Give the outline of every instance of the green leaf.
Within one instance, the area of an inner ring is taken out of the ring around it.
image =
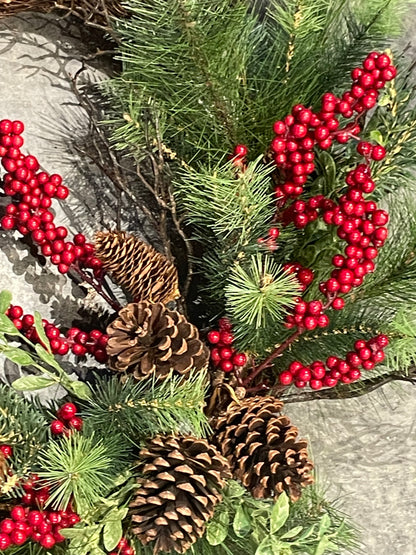
[[[334,160],[332,156],[327,152],[323,151],[320,155],[320,160],[322,161],[326,175],[326,180],[329,187],[333,188],[336,178],[336,165]]]
[[[243,537],[249,534],[252,528],[251,523],[249,516],[246,512],[243,505],[240,505],[237,509],[233,522],[233,529],[235,533],[238,537]]]
[[[19,335],[19,331],[16,328],[12,322],[5,314],[1,313],[0,314],[0,332],[3,333],[10,335]]]
[[[0,313],[4,314],[9,307],[11,303],[12,299],[12,293],[9,291],[5,290],[0,293]]]
[[[214,518],[208,523],[206,531],[206,538],[209,544],[213,546],[219,545],[224,542],[228,534],[229,520],[229,515],[228,510],[224,509],[213,517]]]
[[[3,355],[13,362],[21,366],[27,366],[31,365],[35,362],[30,354],[22,349],[6,346],[0,350]]]
[[[53,354],[50,353],[39,343],[35,345],[35,349],[37,354],[41,360],[50,366],[62,372],[62,368],[60,366],[57,362]]]
[[[319,526],[318,533],[318,537],[321,538],[330,527],[331,525],[331,520],[328,514],[326,512],[322,517]]]
[[[91,398],[91,391],[87,384],[79,381],[75,381],[65,380],[64,387],[73,394],[80,399],[87,400]]]
[[[40,313],[36,311],[34,315],[34,323],[36,331],[39,337],[39,338],[49,353],[51,353],[51,349],[49,340],[46,335],[42,322],[42,317]]]
[[[56,384],[56,380],[49,378],[38,376],[25,376],[14,381],[12,385],[13,389],[20,391],[33,391],[43,389],[51,386]]]
[[[121,520],[109,520],[104,526],[103,535],[103,539],[104,545],[107,551],[111,551],[115,549],[121,538],[123,533],[122,524]]]
[[[275,534],[285,523],[288,518],[289,514],[289,500],[287,495],[284,491],[279,497],[274,506],[272,510],[270,524],[270,528],[271,534]]]
[[[299,534],[303,529],[303,526],[296,526],[281,536],[281,539],[289,539],[293,538]]]
[[[296,540],[299,542],[304,540],[308,538],[313,534],[315,529],[315,525],[311,525],[310,527],[306,528],[299,538]]]
[[[291,553],[290,545],[284,542],[281,542],[276,538],[272,536],[266,536],[262,541],[256,550],[255,555],[280,555],[287,554]]]
[[[372,140],[383,146],[384,146],[384,140],[382,135],[380,131],[376,130],[374,130],[370,132],[370,136],[371,140]]]
[[[323,536],[319,542],[314,553],[314,555],[323,555],[328,548],[330,543],[331,543],[328,536]]]

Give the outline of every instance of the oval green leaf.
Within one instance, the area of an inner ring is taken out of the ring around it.
[[[11,303],[12,299],[12,293],[9,291],[5,290],[0,293],[0,313],[4,314],[9,307]]]
[[[14,381],[12,384],[13,389],[20,391],[33,391],[43,389],[51,386],[56,384],[56,380],[49,378],[38,376],[25,376]]]
[[[229,522],[229,515],[228,510],[224,509],[215,515],[213,519],[208,523],[206,531],[206,538],[209,544],[213,546],[219,545],[224,542],[228,534]]]
[[[19,335],[19,332],[12,322],[5,314],[1,313],[0,314],[0,333],[4,333],[10,335]]]
[[[122,522],[119,520],[113,520],[106,522],[103,532],[103,540],[106,550],[110,552],[114,550],[119,542],[121,538],[123,533],[122,526]]]
[[[66,389],[72,393],[77,397],[84,400],[87,400],[91,398],[91,391],[89,387],[85,383],[78,381],[72,381],[68,380],[62,384]]]
[[[22,349],[7,346],[0,352],[7,358],[16,364],[23,366],[28,366],[34,364],[34,360],[30,354]]]
[[[239,537],[243,537],[249,534],[252,528],[250,519],[243,506],[244,505],[240,505],[237,510],[233,522],[233,527],[235,534]]]
[[[270,524],[270,528],[271,534],[275,534],[285,523],[289,515],[289,500],[287,495],[284,491],[279,497],[276,502],[272,510]]]

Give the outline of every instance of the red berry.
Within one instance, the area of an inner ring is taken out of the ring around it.
[[[299,380],[303,381],[308,382],[311,378],[312,377],[310,369],[306,367],[302,367],[304,368],[299,369],[296,375],[296,378]]]
[[[312,389],[317,390],[321,389],[323,385],[322,381],[319,379],[311,379],[309,384]]]
[[[220,332],[216,331],[217,330],[212,330],[207,334],[207,338],[208,340],[211,344],[215,344],[219,342],[220,340]]]
[[[45,534],[39,542],[41,546],[47,549],[50,549],[55,545],[56,541],[53,535],[51,534]]]
[[[286,130],[286,126],[284,122],[282,121],[276,121],[273,126],[273,131],[274,129],[275,134],[280,135],[284,134]],[[0,125],[1,127],[1,122]]]
[[[9,535],[5,533],[1,533],[0,536],[0,550],[5,550],[12,545],[12,541],[10,536]]]
[[[386,150],[383,146],[379,145],[375,145],[377,146],[374,146],[371,154],[371,158],[376,161],[380,161],[380,160],[384,159],[384,158],[386,154]]]
[[[69,420],[74,417],[77,413],[77,407],[72,403],[66,403],[58,410],[59,417],[63,419],[64,420]]]
[[[332,308],[336,310],[341,310],[344,308],[345,304],[345,303],[344,299],[338,297],[334,299],[332,303]]]
[[[221,361],[220,366],[221,370],[227,373],[232,371],[234,368],[234,366],[230,360],[222,360],[222,363]]]
[[[40,511],[34,510],[29,512],[28,517],[28,523],[32,526],[36,526],[42,522],[43,522],[43,515]]]
[[[82,418],[78,417],[79,416],[75,416],[69,420],[69,427],[79,431],[81,430],[83,426],[83,422]]]
[[[311,330],[315,329],[317,327],[318,323],[316,318],[312,316],[306,316],[303,323],[306,329]]]
[[[13,455],[13,448],[9,445],[1,445],[0,448],[0,450],[7,459]]]
[[[0,522],[0,529],[2,533],[6,534],[10,534],[15,528],[15,523],[12,519],[8,518],[7,518]]]
[[[60,420],[53,420],[51,424],[51,432],[56,435],[59,435],[63,433],[65,426],[65,424]]]
[[[226,345],[230,345],[233,343],[234,339],[234,338],[233,334],[228,331],[221,331],[220,335],[220,339],[223,344]]]
[[[20,506],[15,506],[11,511],[11,517],[14,521],[19,522],[24,522],[26,519],[26,515],[24,507]]]
[[[291,384],[293,380],[293,376],[291,372],[287,371],[283,372],[282,372],[279,377],[279,380],[282,385],[289,385]]]
[[[289,366],[289,370],[292,374],[296,373],[299,369],[303,367],[302,363],[301,363],[298,361],[293,361]]]
[[[67,198],[69,194],[69,192],[68,188],[62,185],[61,185],[57,187],[56,192],[56,197],[61,200]]]
[[[233,364],[237,366],[242,367],[247,363],[247,356],[243,353],[238,353],[234,355],[232,359]]]
[[[337,379],[332,377],[328,375],[326,375],[323,380],[323,385],[327,387],[334,387],[337,385],[338,381]]]
[[[219,350],[220,355],[222,359],[227,359],[225,360],[231,359],[231,358],[233,354],[233,350],[229,348],[225,347]]]
[[[300,380],[296,380],[295,382],[295,386],[298,388],[303,388],[307,386],[306,382]]]
[[[376,337],[376,342],[379,348],[382,349],[386,347],[389,343],[389,339],[387,335],[381,334],[380,335]]]
[[[5,230],[10,230],[15,228],[16,222],[15,218],[12,216],[6,215],[1,218],[1,227]]]

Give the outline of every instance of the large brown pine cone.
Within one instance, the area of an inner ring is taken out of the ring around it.
[[[255,397],[245,399],[238,403],[234,402],[215,420],[213,439],[229,462],[235,478],[240,480],[257,499],[280,495],[285,490],[294,502],[300,497],[302,488],[314,482],[311,473],[314,465],[308,459],[306,440],[297,440],[298,430],[285,415],[281,414],[283,403],[272,397]]]
[[[198,328],[188,322],[185,317],[176,311],[169,310],[161,303],[154,304],[146,302],[129,304],[120,311],[117,319],[113,321],[107,329],[109,337],[107,348],[110,368],[116,371],[130,373],[138,380],[155,375],[159,379],[164,379],[172,372],[187,377],[192,369],[200,370],[208,363],[209,353],[208,349],[199,338]]]
[[[193,437],[157,436],[149,441],[147,445],[140,453],[138,470],[142,475],[136,480],[141,486],[130,505],[132,517],[132,531],[145,546],[153,541],[154,554],[162,551],[184,553],[199,538],[203,535],[207,521],[212,517],[215,505],[221,500],[221,490],[225,484],[225,479],[231,477],[227,460],[205,439],[198,439]]]
[[[108,232],[97,232],[95,238],[95,254],[103,262],[103,267],[111,276],[114,281],[130,293],[135,302],[145,301],[166,303],[180,296],[177,271],[174,265],[164,256],[152,247],[134,236],[122,231],[110,231]]]

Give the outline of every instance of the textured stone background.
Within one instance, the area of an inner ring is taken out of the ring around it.
[[[416,534],[414,522],[416,511],[416,451],[415,414],[416,390],[410,385],[390,385],[361,399],[337,401],[318,401],[291,405],[288,410],[302,431],[311,441],[314,458],[321,479],[328,487],[329,494],[339,499],[346,512],[352,516],[363,531],[363,553],[370,555],[411,555],[416,553]],[[101,193],[105,192],[106,181],[68,146],[68,137],[75,139],[85,133],[85,118],[71,90],[69,76],[80,67],[82,57],[89,57],[91,47],[79,27],[48,17],[32,15],[0,21],[0,118],[22,119],[26,125],[25,139],[27,149],[38,157],[45,169],[62,174],[72,190],[70,207],[59,215],[59,219],[71,228],[87,232],[106,224],[106,217],[100,204]],[[27,247],[8,234],[0,232],[0,288],[11,289],[15,298],[28,313],[38,309],[47,317],[67,325],[76,317],[80,295],[79,289],[63,276],[42,267],[31,255]],[[106,71],[89,65],[91,79],[101,79]],[[9,378],[14,377],[16,370],[8,365],[6,371]],[[71,222],[77,212],[83,215],[74,227]],[[110,214],[107,218],[111,221],[111,206],[107,206]]]

